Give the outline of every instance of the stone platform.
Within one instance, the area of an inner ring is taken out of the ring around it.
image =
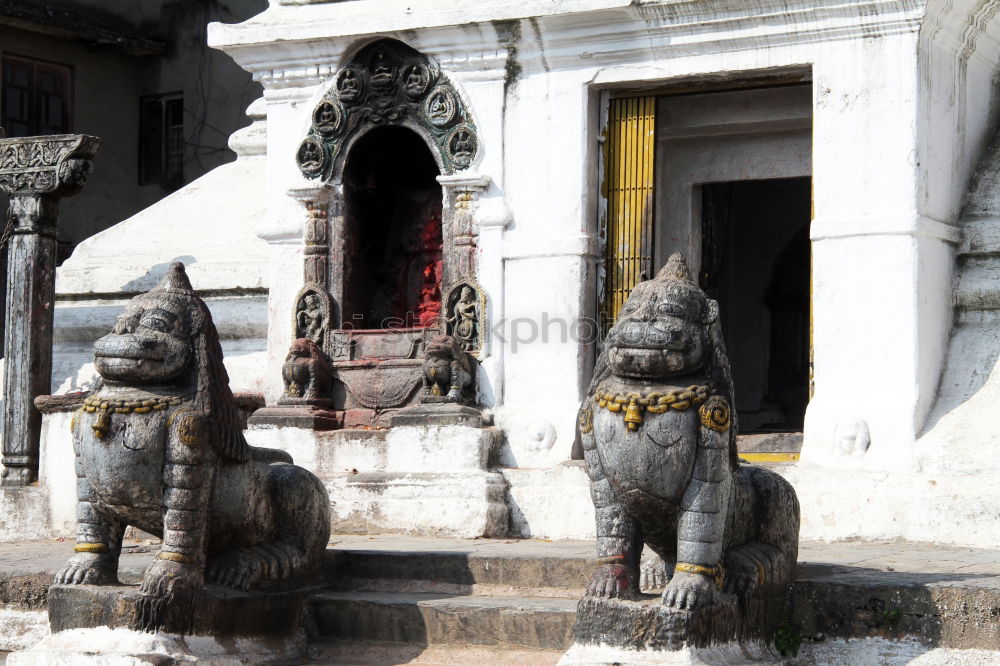
[[[577,603],[594,565],[594,542],[499,539],[468,540],[366,535],[334,537],[326,556],[324,587],[307,599],[303,622],[311,631],[306,663],[341,664],[439,663],[556,664],[571,646]],[[901,664],[984,664],[1000,662],[1000,615],[1000,551],[904,543],[805,543],[801,545],[798,575],[792,586],[788,619],[782,639],[786,649],[800,643],[798,658],[781,658],[771,645],[756,655],[762,663],[813,664]],[[45,606],[49,579],[72,552],[71,542],[0,544],[0,650],[20,649],[48,633]],[[154,545],[131,544],[122,559],[122,579],[133,583],[152,559]],[[720,661],[724,650],[685,655],[691,663],[749,663]],[[642,654],[615,654],[621,663],[641,663]]]
[[[326,486],[331,498],[331,527],[333,533],[411,534],[424,536],[469,538],[501,536],[508,533],[509,513],[506,498],[508,483],[494,467],[502,436],[496,428],[465,425],[408,425],[385,429],[353,429],[318,431],[301,428],[253,426],[246,432],[247,441],[255,445],[287,450],[297,463],[316,473]]]

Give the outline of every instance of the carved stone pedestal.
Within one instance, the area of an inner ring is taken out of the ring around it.
[[[645,595],[638,601],[584,597],[578,604],[574,635],[575,646],[598,645],[649,654],[663,654],[684,650],[737,643],[767,645],[772,643],[778,627],[783,622],[786,599],[780,591],[770,596],[750,596],[743,599],[731,594],[722,594],[717,604],[695,611],[675,610],[664,606],[659,595]],[[584,662],[563,660],[565,664]]]
[[[301,617],[305,604],[305,590],[274,592],[241,592],[215,586],[204,586],[189,609],[173,609],[168,615],[163,632],[146,633],[133,630],[137,617],[138,586],[55,585],[50,588],[48,602],[50,628],[53,634],[30,649],[10,655],[7,664],[20,666],[86,663],[98,656],[114,664],[153,664],[194,662],[221,665],[283,663],[301,658],[304,645],[301,633]]]
[[[474,428],[481,428],[484,423],[482,413],[476,408],[453,403],[430,404],[426,403],[405,408],[392,415],[390,422],[393,427],[406,426],[440,426],[459,425]]]
[[[277,406],[265,407],[257,410],[248,421],[248,425],[256,427],[290,427],[305,428],[313,430],[334,430],[344,427],[344,412],[333,409],[334,401],[329,399],[296,399],[282,398]]]

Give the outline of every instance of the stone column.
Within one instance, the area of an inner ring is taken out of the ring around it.
[[[443,287],[445,290],[460,279],[476,279],[476,256],[478,237],[478,229],[475,222],[474,203],[490,184],[490,177],[460,173],[455,175],[444,175],[437,178],[444,190],[443,233]]]
[[[101,144],[98,138],[85,135],[56,135],[0,140],[0,188],[10,196],[7,228],[3,234],[8,235],[7,307],[6,314],[2,463],[3,471],[0,486],[26,486],[37,480],[41,416],[33,404],[34,397],[50,392],[51,378],[57,219],[59,198],[75,194],[84,184],[92,168],[90,161]]]

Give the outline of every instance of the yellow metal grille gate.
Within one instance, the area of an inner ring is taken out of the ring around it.
[[[605,279],[601,310],[602,329],[606,332],[617,317],[621,308],[634,286],[640,281],[652,277],[652,237],[654,198],[654,164],[656,96],[615,98],[610,100],[604,158],[604,192],[607,202],[607,221],[605,259]]]

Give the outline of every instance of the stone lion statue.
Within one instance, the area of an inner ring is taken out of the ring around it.
[[[330,361],[316,343],[311,338],[298,338],[292,342],[282,369],[282,374],[285,386],[284,397],[293,399],[316,400],[329,398],[333,373]]]
[[[587,596],[627,598],[638,594],[640,556],[645,542],[660,558],[669,580],[662,595],[665,606],[693,611],[717,603],[720,591],[747,594],[764,585],[785,583],[791,579],[797,558],[799,508],[795,492],[785,480],[768,470],[740,464],[737,454],[733,388],[716,305],[692,281],[684,257],[674,253],[655,279],[637,284],[607,336],[586,401],[579,412],[579,427],[596,510],[598,566],[589,584]]]
[[[163,538],[160,551],[144,575],[138,607],[139,629],[158,629],[169,603],[190,603],[204,582],[242,589],[300,577],[317,564],[329,538],[329,500],[323,484],[310,472],[294,465],[285,452],[248,446],[242,432],[238,410],[230,389],[215,326],[204,302],[195,295],[181,263],[173,263],[158,287],[131,300],[109,334],[95,342],[95,366],[102,380],[74,417],[72,425],[78,498],[76,553],[54,579],[57,584],[117,585],[117,567],[124,529],[130,525]]]
[[[454,336],[440,335],[427,341],[425,345],[425,360],[422,368],[423,376],[423,402],[436,402],[469,403],[474,402],[473,385],[475,375],[471,356],[464,349],[460,340]]]

